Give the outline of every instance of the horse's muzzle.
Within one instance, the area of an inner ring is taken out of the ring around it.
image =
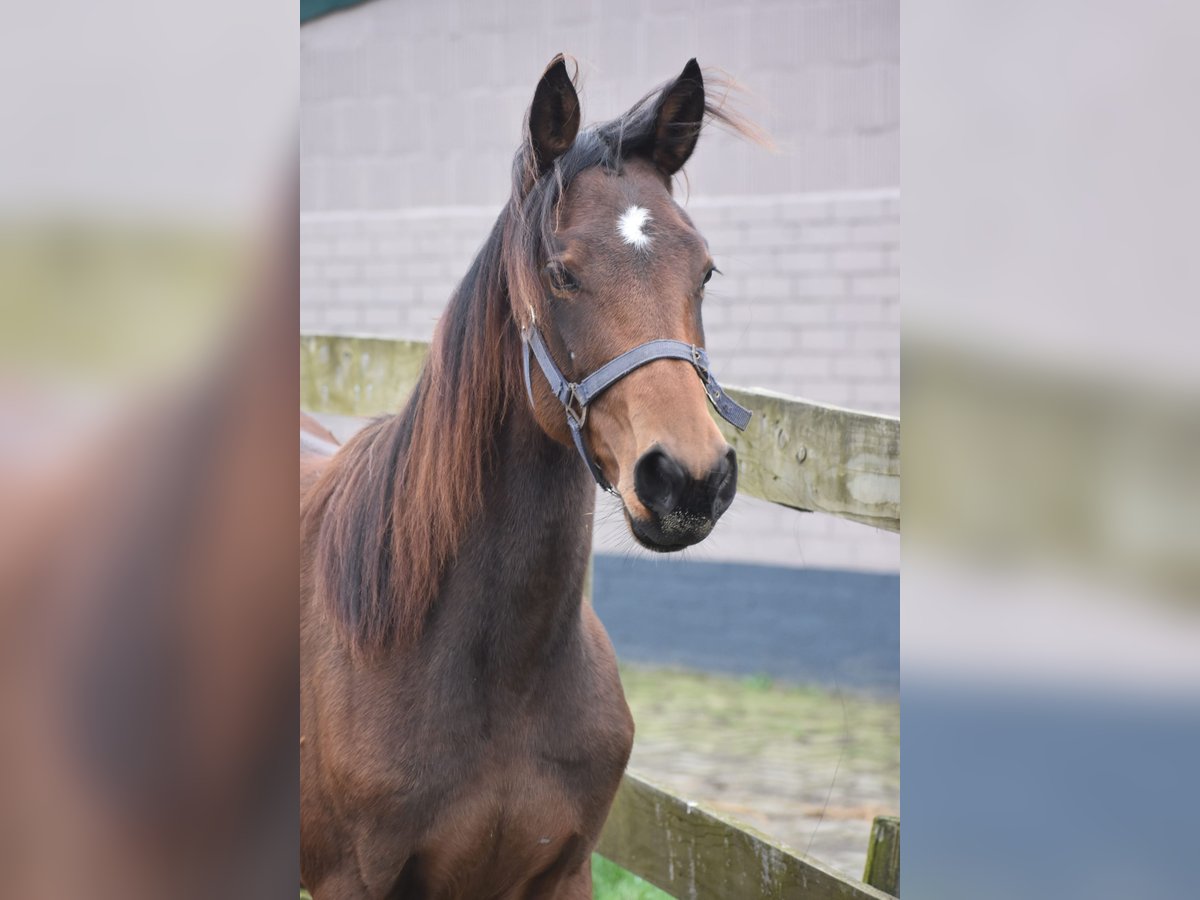
[[[697,478],[660,446],[655,446],[642,455],[634,467],[634,487],[638,499],[651,515],[646,519],[629,518],[631,530],[637,540],[648,549],[665,552],[681,549],[703,540],[712,530],[716,522],[733,501],[737,486],[737,467],[736,452],[730,446],[703,477]]]

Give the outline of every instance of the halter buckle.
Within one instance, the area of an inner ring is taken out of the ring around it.
[[[691,345],[691,352],[693,364],[704,384],[705,391],[710,400],[715,404],[721,395],[720,390],[715,384],[708,366],[704,363],[701,349],[695,345]]]
[[[569,395],[567,400],[564,405],[568,417],[572,419],[579,428],[582,428],[586,422],[588,407],[577,394],[578,384],[570,382],[567,386]]]

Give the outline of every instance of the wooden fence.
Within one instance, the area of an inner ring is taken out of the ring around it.
[[[598,849],[602,855],[676,897],[688,898],[884,900],[899,893],[899,821],[881,816],[873,825],[864,881],[857,881],[779,843],[748,826],[679,797],[631,772],[623,780]],[[717,417],[718,424],[739,455],[739,491],[798,510],[826,513],[896,532],[900,529],[899,420],[832,407],[763,390],[728,387],[729,394],[756,413],[747,431],[740,434]],[[308,335],[301,338],[301,407],[308,412],[352,416],[372,416],[399,410],[415,384],[429,347],[426,343],[367,337]]]

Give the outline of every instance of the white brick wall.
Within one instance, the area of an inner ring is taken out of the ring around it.
[[[737,197],[701,197],[687,205],[694,220],[707,237],[723,276],[713,278],[705,302],[706,336],[724,379],[736,384],[761,386],[833,403],[889,414],[899,413],[899,381],[898,190],[881,190],[851,194],[777,196],[764,203]]]
[[[720,65],[754,92],[746,109],[766,127],[780,148],[774,154],[710,130],[688,168],[688,208],[725,275],[713,278],[704,307],[708,346],[723,380],[888,414],[899,412],[898,1],[882,0],[607,2],[490,0],[420,3],[415,0],[376,0],[313,22],[302,29],[301,186],[301,329],[426,338],[507,196],[510,161],[536,78],[554,51],[573,53],[581,63],[585,121],[616,115],[695,54],[703,65]],[[692,552],[693,556],[834,568],[899,569],[898,537],[827,517],[804,515],[740,496],[715,534]],[[623,525],[602,497],[597,522],[598,549],[629,548]]]

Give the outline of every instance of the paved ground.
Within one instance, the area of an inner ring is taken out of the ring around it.
[[[630,767],[680,794],[735,817],[843,872],[861,879],[871,822],[875,815],[899,813],[899,700],[880,699],[766,682],[762,679],[702,674],[624,665],[622,678],[638,730]]]

